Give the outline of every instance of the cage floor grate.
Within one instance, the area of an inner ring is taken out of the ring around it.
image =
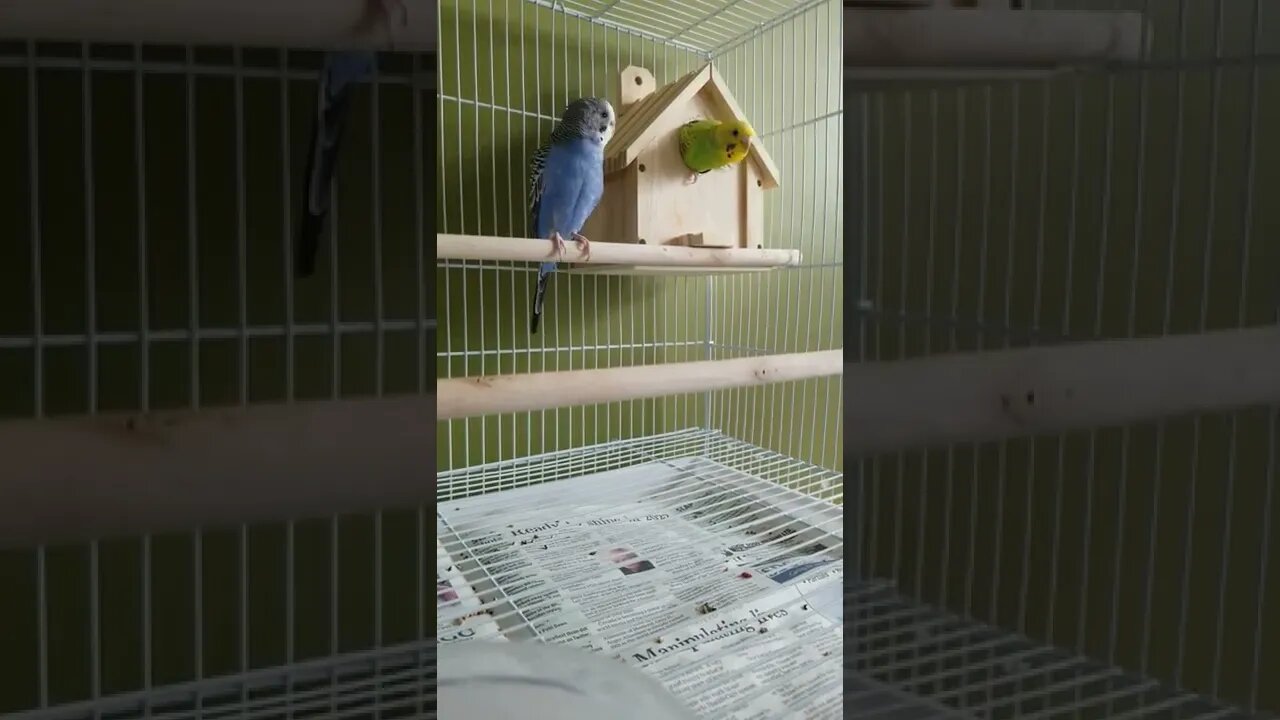
[[[437,658],[433,638],[362,653],[347,654],[119,695],[6,716],[15,720],[121,720],[145,717],[154,720],[275,720],[287,718],[331,718],[335,720],[362,720],[366,718],[434,717],[434,677]]]
[[[1063,649],[1042,644],[1018,634],[948,613],[902,596],[890,583],[873,581],[846,586],[846,607],[852,614],[846,622],[846,672],[877,683],[866,691],[845,689],[848,709],[866,708],[859,718],[897,719],[926,716],[911,713],[923,703],[946,709],[955,717],[1028,720],[1044,718],[1071,718],[1179,720],[1241,720],[1255,716],[1194,693],[1176,691],[1157,682]],[[884,687],[894,688],[900,695],[896,701],[886,703]],[[862,697],[875,704],[862,705]]]

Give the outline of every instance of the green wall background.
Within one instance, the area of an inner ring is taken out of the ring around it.
[[[427,350],[417,327],[433,308],[442,314],[437,375],[693,360],[732,350],[708,347],[708,320],[728,339],[728,314],[708,315],[708,301],[736,294],[743,312],[776,312],[788,292],[779,272],[761,285],[700,278],[557,278],[552,307],[574,309],[553,315],[532,353],[521,332],[531,290],[522,271],[437,269],[437,296],[421,298],[431,208],[417,199],[433,165],[440,181],[435,210],[444,231],[512,233],[522,222],[524,160],[572,89],[614,94],[610,78],[626,61],[646,64],[665,82],[702,65],[703,57],[513,1],[473,16],[470,2],[441,7],[440,101],[433,116],[424,87],[414,92],[410,57],[382,56],[379,84],[358,89],[339,173],[334,228],[338,272],[323,249],[316,278],[292,284],[290,316],[289,245],[320,56],[291,51],[284,81],[277,51],[243,51],[238,115],[233,52],[201,49],[193,59],[194,106],[189,114],[183,50],[145,47],[141,103],[144,174],[136,175],[134,50],[93,45],[87,117],[80,46],[40,44],[34,87],[25,69],[26,44],[4,44],[0,83],[7,98],[36,93],[38,234],[31,213],[27,102],[1,106],[0,213],[13,241],[0,246],[0,416],[8,419],[424,391]],[[432,622],[417,614],[420,516],[414,511],[293,522],[293,578],[287,574],[290,526],[280,524],[100,541],[96,545],[0,550],[0,713],[38,703],[38,568],[44,563],[50,703],[72,702],[91,695],[91,631],[97,625],[102,695],[144,686],[144,629],[150,632],[151,685],[159,685],[411,640]],[[442,468],[708,423],[707,397],[692,395],[556,413],[476,421],[467,436],[458,424],[441,434]],[[831,222],[778,230],[792,247],[825,248],[829,267],[791,271],[815,277],[812,332],[749,336],[776,348],[838,347],[838,183],[812,180],[789,191]],[[775,403],[787,399],[794,414],[747,408],[757,417],[779,418],[757,442],[773,448],[790,439],[793,454],[838,468],[838,415],[825,382],[770,389]],[[828,118],[791,129],[818,101],[776,121],[779,160],[787,173],[819,165],[810,178],[838,178],[840,164],[816,154],[792,162],[785,143],[838,142],[838,94],[833,53],[825,64]],[[817,439],[782,422],[807,415],[833,426]],[[731,404],[764,401],[758,396],[716,396],[720,417],[742,417]],[[39,359],[28,343],[36,326],[37,296],[44,347]],[[375,125],[378,131],[378,209],[371,175]],[[89,156],[94,191],[90,221],[83,168]],[[97,353],[84,346],[92,304]],[[526,47],[517,53],[505,40],[523,27]],[[765,52],[754,38],[734,48],[740,54]],[[291,360],[284,326],[291,317],[296,334]],[[32,248],[35,234],[40,242],[38,295]],[[839,25],[826,22],[823,43],[834,44]],[[137,332],[144,324],[152,336],[145,356]],[[734,73],[732,56],[715,60],[724,73]],[[195,206],[188,206],[189,166],[194,176]],[[838,4],[812,5],[836,19]],[[794,59],[797,74],[820,62]],[[202,627],[203,654],[195,657],[195,634]],[[746,87],[740,101],[765,102]],[[94,249],[89,292],[87,243]],[[383,319],[382,350],[372,329]],[[191,340],[192,312],[202,335]],[[40,367],[41,394],[30,387]],[[784,200],[770,197],[769,217]],[[197,561],[202,595],[194,595]]]
[[[193,59],[194,142],[189,142],[183,49],[145,47],[143,73],[136,76],[131,47],[92,46],[87,115],[79,45],[39,44],[35,76],[37,149],[43,401],[38,409],[33,385],[38,361],[32,349],[12,344],[33,336],[37,293],[33,273],[26,45],[0,45],[0,208],[0,420],[106,412],[422,392],[429,384],[427,345],[417,328],[430,308],[418,255],[428,256],[429,204],[420,198],[429,179],[433,98],[410,82],[415,61],[407,55],[381,57],[379,84],[358,87],[339,171],[336,217],[337,280],[331,284],[333,255],[322,249],[315,278],[293,283],[294,349],[290,364],[286,334],[290,242],[315,99],[316,53],[289,52],[287,80],[277,51],[245,50],[240,60],[243,155],[237,152],[236,58],[230,50],[200,50]],[[195,562],[202,562],[203,674],[208,676],[415,639],[432,619],[418,616],[417,513],[411,511],[295,523],[293,624],[288,623],[287,526],[283,524],[150,537],[151,683],[178,683],[196,677]],[[50,703],[77,701],[90,695],[92,598],[97,594],[102,694],[133,690],[143,686],[144,540],[104,539],[94,549],[83,545],[45,548]],[[0,549],[0,714],[38,704],[37,549]],[[97,335],[96,389],[90,390],[90,356],[82,340],[92,299]],[[199,342],[191,342],[190,264],[194,259]],[[378,133],[379,239],[372,194],[375,125]],[[382,590],[376,591],[374,563],[378,523],[382,545]],[[135,118],[143,127],[143,175],[136,174]],[[194,148],[195,208],[188,206],[188,148]],[[86,275],[88,231],[92,231],[94,294],[89,295]],[[137,335],[144,318],[152,336],[145,366]],[[85,157],[92,157],[93,205],[86,203]],[[243,157],[243,212],[238,206],[236,157]],[[385,322],[381,355],[374,327],[379,318]],[[377,603],[381,602],[381,639],[375,633]],[[240,265],[246,269],[241,303]],[[87,126],[91,153],[81,141]]]
[[[991,349],[1081,339],[1186,333],[1207,330],[1274,323],[1280,294],[1280,210],[1272,200],[1280,177],[1280,71],[1271,59],[1251,63],[1224,63],[1214,72],[1215,3],[1192,0],[1184,5],[1185,51],[1178,61],[1179,2],[1150,2],[1156,70],[1060,76],[1051,80],[928,88],[890,87],[847,90],[847,108],[866,135],[846,139],[865,148],[869,185],[856,210],[865,244],[865,296],[875,311],[864,316],[865,358],[890,360],[957,350]],[[1280,567],[1271,551],[1264,588],[1259,586],[1263,544],[1274,550],[1277,535],[1263,536],[1264,514],[1276,515],[1275,413],[1264,408],[1202,418],[872,458],[863,464],[864,563],[869,575],[896,579],[907,594],[1199,691],[1249,705],[1256,642],[1261,682],[1257,707],[1279,710]],[[1239,59],[1253,52],[1252,0],[1222,2],[1220,54]],[[1280,45],[1280,8],[1262,2],[1256,52],[1273,54]],[[1110,9],[1114,2],[1057,2],[1059,8]],[[1143,10],[1139,0],[1117,4],[1123,9]],[[1248,133],[1254,99],[1256,136]]]
[[[802,4],[795,13],[725,47],[715,62],[782,170],[784,188],[766,195],[767,246],[801,248],[808,263],[827,264],[748,277],[596,277],[561,273],[553,278],[540,334],[531,337],[526,330],[535,276],[529,263],[447,263],[437,269],[436,300],[441,316],[437,377],[642,365],[766,353],[841,347],[840,172],[839,4],[827,1]],[[441,3],[441,90],[437,211],[444,233],[526,236],[527,159],[550,132],[562,108],[574,98],[594,94],[618,103],[617,74],[628,64],[644,65],[663,85],[701,67],[708,59],[678,46],[518,0],[498,0],[488,3]],[[841,467],[839,381],[832,379],[747,391],[688,395],[443,422],[438,447],[439,467],[445,469],[693,427],[710,427],[827,467]],[[765,412],[764,398],[782,410]]]

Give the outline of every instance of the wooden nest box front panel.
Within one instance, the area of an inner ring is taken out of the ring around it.
[[[764,248],[763,192],[778,187],[778,172],[758,137],[754,138],[747,158],[738,164],[699,175],[694,183],[679,153],[678,132],[681,126],[692,119],[746,120],[724,83],[710,64],[658,90],[654,86],[652,75],[646,69],[630,66],[621,73],[621,104],[616,131],[605,152],[605,191],[601,202],[582,230],[587,237],[606,241],[733,248]]]

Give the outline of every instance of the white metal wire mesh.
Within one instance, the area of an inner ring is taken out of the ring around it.
[[[262,719],[286,717],[311,718],[423,717],[423,707],[434,707],[435,641],[428,641],[379,649],[375,652],[347,654],[195,682],[176,684],[145,692],[123,693],[99,701],[63,704],[53,709],[16,713],[12,716],[23,720],[97,718],[108,720],[143,717],[171,720],[230,718]]]
[[[907,696],[867,707],[865,717],[885,718],[903,716],[927,701],[960,717],[1009,718],[1085,717],[1110,718],[1246,718],[1254,715],[1211,701],[1193,693],[1170,691],[1154,679],[1144,678],[1064,649],[1040,644],[1024,636],[953,615],[902,596],[890,585],[872,582],[848,591],[856,611],[849,628],[850,638],[847,660],[855,671],[900,691]],[[868,692],[856,691],[846,701],[851,709],[872,699],[881,700],[884,691],[874,688]]]
[[[782,170],[782,188],[765,195],[765,246],[799,248],[806,258],[800,267],[735,277],[624,277],[556,272],[539,335],[526,330],[535,265],[503,262],[437,262],[438,306],[442,309],[438,375],[452,377],[639,365],[840,348],[843,241],[839,222],[841,179],[840,5],[835,2],[531,2],[496,0],[487,3],[442,3],[439,211],[444,233],[527,237],[525,177],[528,157],[547,137],[561,108],[577,96],[596,95],[618,104],[618,74],[627,64],[647,67],[662,86],[712,61]],[[484,523],[510,523],[531,509],[574,520],[605,507],[621,512],[638,501],[705,514],[708,535],[728,533],[734,515],[750,512],[758,530],[799,525],[823,536],[822,551],[843,556],[839,378],[777,385],[759,390],[705,393],[451,421],[440,427],[438,497],[443,547],[477,589],[482,605],[506,638],[549,639],[542,627],[562,625],[557,593],[586,579],[564,569],[552,584],[512,579],[509,541],[479,550],[472,544]],[[664,467],[693,458],[714,463],[709,470],[645,491],[583,476],[638,466]],[[701,556],[707,579],[671,591],[682,600],[719,591],[725,561]],[[658,634],[675,629],[676,609],[647,607],[634,620],[654,623]],[[760,546],[780,557],[794,551],[781,536]]]
[[[787,527],[791,532],[761,542],[757,549],[766,556],[758,562],[765,563],[798,553],[813,557],[842,554],[843,516],[835,502],[840,500],[840,474],[709,431],[694,429],[443,473],[438,480],[438,511],[442,524],[436,536],[452,556],[476,559],[462,571],[470,577],[496,573],[497,561],[486,556],[510,544],[478,552],[468,534],[534,509],[566,522],[584,520],[606,507],[622,513],[639,501],[677,513],[695,513],[702,518],[700,528],[711,537],[742,526],[760,538]],[[528,587],[513,594],[498,584],[495,598],[482,604],[508,637],[534,639],[541,637],[526,618],[553,610],[560,599],[547,592],[583,580],[586,576],[569,573],[549,587]],[[670,467],[679,477],[652,487],[620,482],[567,484],[571,479],[638,465]],[[716,580],[725,569],[723,559],[704,560],[707,578]],[[502,492],[538,486],[553,482],[552,495]],[[693,457],[708,462],[691,467],[681,462]],[[697,586],[679,590],[698,594]],[[794,548],[796,538],[803,540],[801,549]]]
[[[765,195],[766,245],[801,249],[806,258],[801,267],[741,277],[629,277],[558,274],[551,283],[543,329],[535,336],[527,331],[528,302],[533,290],[531,263],[438,262],[437,289],[442,321],[437,365],[441,377],[638,365],[841,347],[842,276],[840,127],[839,4],[823,0],[787,4],[786,12],[756,17],[763,4],[719,3],[723,16],[748,29],[714,52],[692,50],[657,33],[594,21],[568,6],[565,13],[528,2],[496,0],[490,4],[442,4],[439,215],[444,233],[527,236],[524,185],[528,158],[549,133],[561,108],[576,96],[599,95],[617,102],[617,72],[631,63],[649,68],[663,85],[711,61],[716,64],[766,145],[782,164],[783,188]],[[715,427],[762,446],[833,468],[841,468],[839,380],[829,379],[744,391],[691,395],[453,421],[442,425],[438,454],[442,468],[455,468],[692,427]],[[665,3],[643,3],[648,15],[662,16]],[[614,9],[639,8],[641,3],[617,4]]]
[[[1014,82],[846,90],[850,142],[856,145],[859,353],[864,360],[895,360],[957,350],[991,350],[1085,339],[1149,336],[1275,323],[1277,247],[1268,240],[1280,217],[1263,199],[1276,172],[1276,40],[1280,17],[1274,4],[1249,0],[1078,2],[1029,2],[1038,9],[1143,11],[1152,24],[1154,56],[1147,64]],[[863,576],[890,580],[919,622],[943,622],[937,607],[1063,650],[1061,693],[1018,708],[1025,680],[1058,685],[1036,667],[1004,676],[958,673],[946,691],[911,680],[936,669],[905,659],[902,686],[982,717],[1215,717],[1276,712],[1280,701],[1272,682],[1280,656],[1270,618],[1277,614],[1275,556],[1276,408],[1257,408],[1225,415],[868,458],[854,475]],[[886,653],[920,654],[924,640],[884,639]],[[1008,697],[970,694],[973,684],[1003,683]],[[958,644],[957,664],[975,662]]]
[[[8,44],[0,65],[13,96],[27,99],[7,108],[16,162],[6,165],[10,180],[31,191],[15,193],[8,210],[31,242],[6,246],[6,314],[0,332],[0,361],[14,385],[30,387],[30,397],[6,397],[4,414],[29,417],[106,410],[192,407],[254,401],[426,390],[426,338],[429,327],[424,258],[426,209],[410,200],[425,193],[424,152],[413,153],[410,125],[424,100],[421,61],[393,55],[357,103],[349,152],[337,185],[365,189],[337,199],[328,282],[295,283],[291,271],[292,207],[310,121],[318,53],[107,46]]]
[[[426,128],[432,127],[424,57],[383,54],[377,76],[357,89],[319,276],[295,282],[291,262],[298,193],[315,101],[319,53],[287,50],[0,42],[0,85],[9,99],[0,109],[1,211],[13,238],[0,246],[0,412],[5,419],[220,406],[427,391],[430,320],[426,276]],[[425,514],[410,511],[228,528],[193,528],[189,532],[0,551],[0,667],[0,713],[58,707],[59,716],[279,717],[286,706],[300,716],[363,715],[373,709],[418,714],[426,660],[416,659],[431,634],[425,591]],[[387,693],[407,682],[415,684],[411,703]]]
[[[500,113],[545,131],[554,115],[540,88],[551,88],[551,109],[569,92],[569,71],[576,67],[575,84],[607,83],[604,60],[650,63],[665,80],[697,66],[714,46],[731,49],[823,4],[749,2],[681,5],[688,27],[627,29],[637,6],[619,2],[588,23],[569,7],[505,2],[523,21],[497,25],[507,38],[531,41],[533,69],[521,66],[521,101],[510,101],[514,75],[478,74],[497,54],[474,52],[481,25],[452,23],[457,58],[471,47],[473,92],[447,83],[464,75],[448,67],[437,116],[424,112],[422,59],[384,54],[376,77],[358,91],[317,280],[300,282],[290,272],[294,204],[314,97],[318,54],[270,50],[10,43],[0,53],[0,80],[23,102],[4,106],[10,181],[31,191],[4,194],[6,212],[27,220],[30,243],[6,244],[0,270],[0,373],[32,391],[0,399],[6,416],[32,418],[127,409],[148,410],[426,390],[425,352],[433,324],[425,279],[424,128],[431,128],[444,158],[451,137],[475,149],[504,127],[489,125],[462,135],[462,113]],[[422,679],[434,662],[420,642],[430,634],[425,588],[425,514],[391,512],[96,542],[83,546],[4,551],[0,563],[9,590],[0,597],[0,614],[16,620],[0,649],[3,665],[19,669],[0,678],[0,708],[60,717],[383,716],[420,712],[432,700]],[[663,315],[645,285],[596,277],[573,288],[651,310],[615,319],[604,306],[590,311],[605,322],[559,327],[571,339],[533,350],[448,335],[437,361],[487,371],[540,357],[544,367],[583,366],[575,352],[604,364],[708,357],[708,282],[695,279],[662,279]],[[562,425],[514,427],[467,435],[480,452],[459,451],[459,462],[514,457],[606,438],[637,437],[706,423],[708,398],[689,396],[680,405],[630,403]],[[468,174],[442,185],[457,198],[437,205],[443,223],[464,231],[520,217],[524,148],[514,170],[493,182],[498,208],[470,215],[483,187]],[[839,472],[781,460],[758,463],[759,477],[788,482],[828,499],[840,499]],[[449,309],[452,298],[493,287],[488,280],[445,274],[439,300]],[[603,51],[600,64],[564,63],[571,42]],[[484,266],[514,288],[521,269]],[[827,215],[836,208],[830,192],[820,203]],[[839,467],[827,443],[825,468]],[[485,96],[479,77],[496,77]],[[442,53],[452,26],[442,21]],[[501,105],[494,87],[509,89]]]
[[[761,26],[779,21],[806,4],[803,0],[694,0],[690,2],[671,2],[667,0],[534,0],[539,4],[560,9],[568,15],[588,19],[594,23],[635,33],[701,54],[716,55],[728,45]]]
[[[562,107],[575,97],[592,94],[617,100],[615,76],[625,64],[647,65],[661,84],[696,68],[701,58],[685,48],[526,1],[442,3],[437,211],[441,232],[526,236],[527,160],[549,133]],[[443,262],[437,264],[437,303],[443,320],[437,350],[438,375],[447,377],[655,363],[657,359],[690,360],[705,357],[702,302],[705,279],[665,278],[644,286],[630,278],[556,276],[548,295],[549,311],[538,336],[528,334],[528,303],[533,291],[531,264]],[[437,456],[443,468],[457,468],[614,438],[677,429],[698,413],[699,397],[687,396],[670,402],[632,401],[597,407],[488,417],[443,423]]]

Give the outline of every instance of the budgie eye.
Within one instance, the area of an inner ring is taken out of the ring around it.
[[[739,137],[739,130],[737,129],[733,129],[731,134],[735,137]]]

